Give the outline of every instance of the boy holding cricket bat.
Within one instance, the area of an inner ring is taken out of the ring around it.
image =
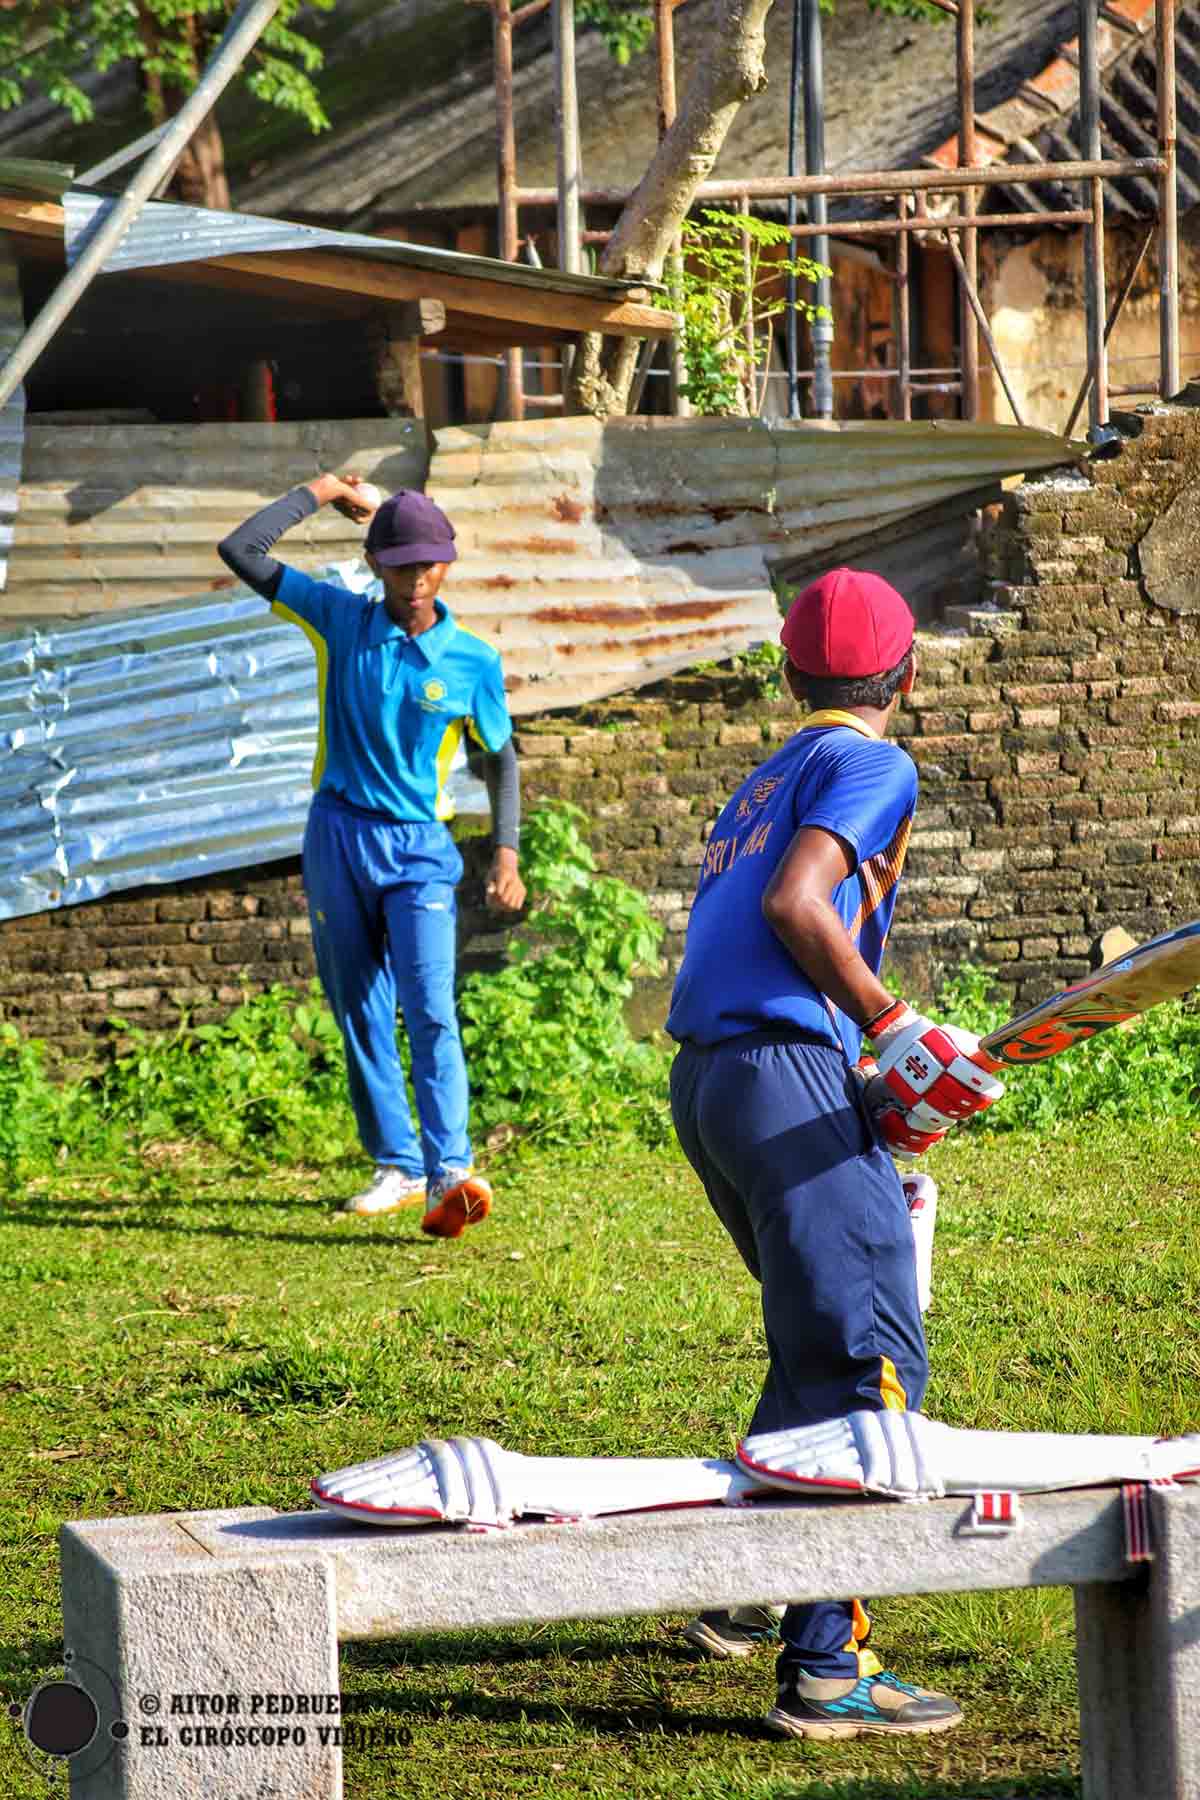
[[[718,818],[707,847],[666,1029],[680,1042],[671,1082],[675,1129],[714,1209],[761,1288],[770,1366],[750,1434],[814,1424],[855,1410],[918,1409],[928,1377],[908,1211],[891,1153],[918,1154],[1003,1092],[971,1034],[936,1025],[893,997],[878,977],[917,800],[916,767],[886,735],[898,703],[916,679],[912,615],[902,596],[877,576],[838,568],[795,599],[781,632],[789,690],[812,709],[795,735],[741,785]],[[788,1607],[782,1619],[778,1698],[767,1722],[784,1735],[825,1738],[941,1731],[962,1719],[953,1699],[897,1680],[865,1646],[870,1621],[859,1601]],[[713,1655],[744,1654],[756,1626],[739,1611],[700,1615],[685,1635]],[[858,1071],[865,1036],[878,1060]]]

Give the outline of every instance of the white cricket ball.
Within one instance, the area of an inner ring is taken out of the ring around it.
[[[361,482],[356,485],[355,493],[361,503],[373,509],[377,509],[383,502],[385,496],[377,486],[366,482]]]

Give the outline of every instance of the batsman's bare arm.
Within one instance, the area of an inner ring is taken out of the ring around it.
[[[823,828],[809,826],[799,828],[765,892],[762,905],[764,917],[811,983],[860,1027],[893,1004],[893,998],[859,954],[832,902],[834,889],[856,869],[856,857],[847,842]]]

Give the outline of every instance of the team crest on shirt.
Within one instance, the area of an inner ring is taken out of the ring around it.
[[[739,820],[749,819],[753,813],[767,803],[773,793],[783,782],[782,776],[764,778],[756,783],[750,794],[739,801],[735,817]]]
[[[421,684],[418,704],[422,710],[428,713],[444,715],[448,709],[446,702],[448,693],[447,685],[441,680],[431,676]]]

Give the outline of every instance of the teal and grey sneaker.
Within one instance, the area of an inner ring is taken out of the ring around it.
[[[957,1703],[945,1694],[912,1686],[887,1671],[857,1678],[823,1679],[795,1670],[781,1682],[775,1705],[766,1716],[767,1727],[781,1735],[822,1740],[851,1738],[866,1734],[891,1735],[934,1733],[948,1730],[961,1722],[963,1715]]]
[[[738,1659],[750,1656],[760,1645],[778,1640],[780,1622],[784,1609],[777,1606],[749,1606],[701,1613],[682,1629],[681,1636],[704,1655],[717,1660]]]

